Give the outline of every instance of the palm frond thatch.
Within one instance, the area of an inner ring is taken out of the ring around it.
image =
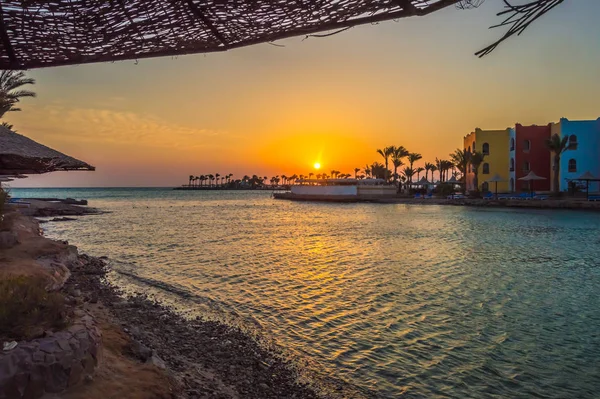
[[[289,37],[329,31],[333,34],[353,26],[428,14],[452,5],[478,5],[482,1],[462,0],[256,0],[221,1],[213,0],[41,0],[30,1],[15,0],[1,0],[0,5],[0,69],[25,69],[54,66],[222,51],[254,44],[269,42]],[[512,17],[500,24],[506,25],[516,21],[506,36],[521,32],[531,22],[564,0],[531,0],[528,6],[512,6],[505,0]],[[485,54],[495,48],[495,44],[483,50]]]
[[[94,171],[94,167],[84,162],[52,149],[26,137],[10,130],[0,125],[0,175],[35,174],[57,171],[81,170]]]

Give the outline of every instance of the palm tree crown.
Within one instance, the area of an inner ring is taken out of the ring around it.
[[[12,111],[18,111],[22,110],[15,105],[24,97],[35,97],[36,95],[33,91],[23,90],[17,90],[19,87],[30,84],[35,84],[35,80],[32,78],[28,78],[23,71],[17,71],[5,70],[0,73],[0,118],[7,112]]]

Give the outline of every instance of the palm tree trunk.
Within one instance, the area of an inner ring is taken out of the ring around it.
[[[555,155],[554,158],[554,166],[553,164],[554,173],[553,177],[554,193],[558,195],[560,191],[559,184],[560,180],[559,176],[560,156],[561,155]]]

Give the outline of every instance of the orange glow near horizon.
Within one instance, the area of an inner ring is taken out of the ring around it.
[[[387,146],[402,146],[423,156],[413,167],[444,158],[463,145],[463,137],[477,127],[484,129],[504,129],[517,123],[544,125],[565,116],[573,120],[598,118],[600,81],[597,77],[600,50],[598,46],[600,2],[566,2],[559,11],[545,17],[524,37],[510,41],[482,60],[472,54],[499,34],[486,28],[498,22],[494,12],[503,10],[501,3],[486,2],[484,6],[467,13],[450,7],[425,18],[358,27],[322,40],[295,38],[278,41],[281,46],[259,45],[212,54],[111,63],[41,69],[27,73],[38,82],[32,88],[38,95],[18,103],[23,112],[8,112],[3,119],[21,134],[95,166],[96,172],[58,173],[36,176],[13,182],[13,186],[56,187],[174,186],[187,183],[189,175],[213,174],[243,176],[309,175],[334,170],[354,175],[354,170],[384,160],[376,151]],[[571,37],[576,37],[578,46],[573,46]]]

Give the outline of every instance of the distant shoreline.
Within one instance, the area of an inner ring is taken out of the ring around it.
[[[286,188],[276,187],[277,188],[267,187],[246,188],[238,187],[192,187],[182,186],[180,187],[176,187],[172,190],[191,191],[266,191],[283,190]]]
[[[350,196],[341,196],[337,198],[333,196],[295,196],[292,194],[286,193],[275,196],[276,199],[295,201],[314,202],[341,203],[366,203],[389,204],[428,205],[439,205],[462,206],[485,208],[511,208],[534,209],[556,209],[579,210],[600,211],[600,201],[572,200],[568,199],[564,200],[536,200],[532,199],[522,200],[499,200],[477,199],[451,199],[433,198],[429,199],[400,197],[382,197],[362,198]]]

